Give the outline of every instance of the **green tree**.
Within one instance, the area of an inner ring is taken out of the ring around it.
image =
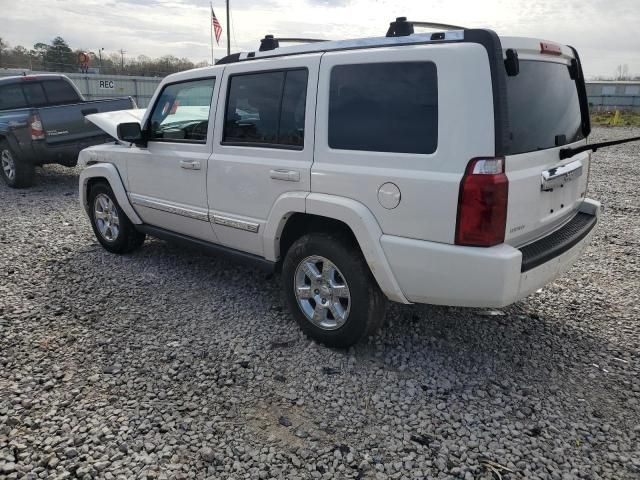
[[[62,37],[54,38],[45,55],[45,60],[47,64],[55,69],[55,70],[63,72],[70,72],[77,71],[77,62],[72,50]]]

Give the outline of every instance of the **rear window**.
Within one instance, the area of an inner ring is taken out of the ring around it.
[[[80,101],[79,97],[77,93],[70,84],[63,80],[50,80],[42,82],[42,84],[50,104],[62,104],[75,103]]]
[[[44,93],[43,88],[41,83],[36,83],[26,82],[22,85],[24,94],[29,104],[34,107],[43,106],[47,105],[47,99]]]
[[[338,149],[421,154],[431,154],[437,149],[438,129],[438,95],[436,65],[431,62],[390,62],[386,63],[344,65],[334,66],[331,72],[330,88],[328,142],[331,148]]]
[[[509,154],[516,154],[551,148],[574,142],[583,138],[579,97],[575,81],[571,78],[568,65],[541,61],[521,61],[519,75],[507,77],[507,86],[510,138]]]
[[[26,108],[28,105],[25,98],[20,84],[12,84],[0,87],[0,110],[16,109],[21,108]]]

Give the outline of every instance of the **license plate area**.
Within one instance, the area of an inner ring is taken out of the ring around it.
[[[541,190],[544,192],[550,192],[558,188],[563,188],[565,184],[567,184],[582,176],[583,170],[583,166],[581,161],[577,160],[568,164],[543,171],[541,174]]]

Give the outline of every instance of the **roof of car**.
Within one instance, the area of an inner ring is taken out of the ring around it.
[[[0,84],[4,85],[7,84],[20,83],[18,82],[33,80],[52,80],[56,79],[65,78],[65,75],[55,74],[36,74],[32,75],[24,75],[12,76],[4,77],[0,78]]]

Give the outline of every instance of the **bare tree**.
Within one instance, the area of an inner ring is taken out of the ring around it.
[[[617,66],[616,71],[616,80],[628,80],[630,79],[628,65],[626,64],[621,64]]]

